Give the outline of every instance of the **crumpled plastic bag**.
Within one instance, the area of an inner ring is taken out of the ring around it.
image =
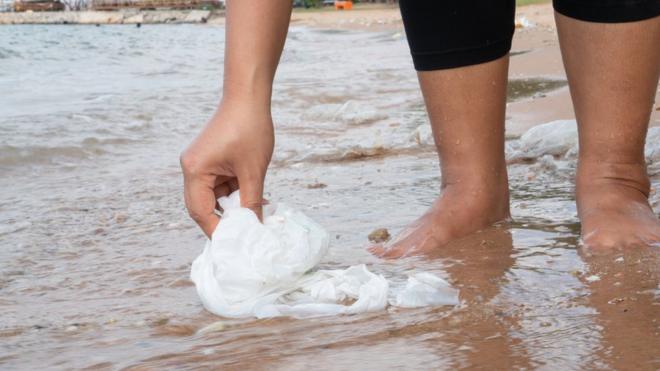
[[[298,289],[280,298],[281,304],[270,307],[268,313],[263,311],[256,313],[258,317],[270,317],[283,315],[297,317],[302,317],[360,313],[381,310],[387,307],[389,283],[382,275],[377,275],[369,271],[363,263],[344,270],[321,270],[310,274],[302,278],[298,283]],[[351,301],[353,304],[343,304]]]
[[[409,308],[429,306],[448,305],[455,305],[459,303],[458,291],[450,286],[448,282],[438,276],[425,272],[420,272],[409,277],[405,288],[396,294],[396,298],[393,303],[394,306]]]
[[[251,210],[240,207],[240,197],[237,191],[226,197],[222,197],[218,201],[223,211],[222,219],[202,252],[192,264],[191,276],[204,307],[214,314],[232,318],[289,316],[302,317],[360,313],[384,309],[389,304],[390,285],[384,277],[370,272],[364,264],[352,266],[344,270],[323,270],[313,271],[328,250],[329,234],[319,225],[302,213],[280,203],[274,209],[265,207],[263,225]],[[453,289],[442,279],[429,273],[411,276],[405,289],[398,294],[392,305],[412,307],[429,305],[458,304],[458,291]]]

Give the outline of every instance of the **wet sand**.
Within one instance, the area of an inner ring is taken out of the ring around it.
[[[192,260],[200,253],[205,240],[184,209],[178,154],[215,109],[222,75],[223,29],[221,25],[132,27],[30,26],[0,28],[0,87],[6,94],[0,104],[0,322],[0,369],[128,369],[197,368],[297,370],[313,367],[320,370],[371,369],[657,369],[660,356],[660,269],[658,248],[634,250],[596,257],[578,248],[579,230],[573,195],[575,153],[568,148],[553,155],[540,151],[510,165],[513,223],[481,232],[437,250],[437,256],[383,262],[366,252],[369,232],[382,227],[394,235],[429,206],[439,191],[439,167],[404,36],[397,29],[331,29],[294,23],[276,80],[274,107],[277,148],[266,186],[268,199],[285,201],[329,229],[333,242],[320,268],[333,269],[366,262],[371,270],[394,280],[417,268],[443,276],[459,290],[463,304],[455,308],[394,309],[361,315],[306,319],[233,320],[215,317],[204,310],[188,277]],[[509,96],[507,153],[512,157],[524,146],[514,133],[556,118],[572,117],[570,106],[558,104],[567,97],[554,31],[534,27],[518,30],[512,59],[512,79]],[[653,188],[660,188],[660,151],[649,156]],[[546,5],[519,9],[538,23],[551,15]],[[660,196],[657,191],[650,198],[659,213]]]

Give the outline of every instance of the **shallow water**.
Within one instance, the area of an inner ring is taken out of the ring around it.
[[[204,311],[188,278],[190,263],[203,247],[203,237],[187,216],[182,201],[178,154],[215,109],[221,78],[223,29],[205,26],[59,27],[28,26],[0,28],[0,261],[0,367],[4,369],[65,368],[158,368],[163,366],[289,369],[410,368],[449,369],[459,367],[569,369],[601,368],[656,369],[660,366],[660,280],[658,248],[610,256],[592,256],[577,248],[579,227],[572,192],[574,157],[527,159],[526,163],[510,165],[514,222],[447,245],[433,258],[382,262],[366,253],[367,234],[380,226],[396,232],[426,209],[438,193],[439,169],[406,43],[399,34],[292,29],[277,78],[274,106],[278,146],[267,184],[267,196],[302,210],[327,228],[334,237],[323,269],[368,262],[372,270],[393,279],[414,268],[428,270],[448,278],[460,291],[464,304],[457,308],[396,309],[361,315],[313,319],[223,320]],[[556,83],[533,80],[513,84],[510,100],[527,98]],[[653,188],[660,186],[659,172],[654,172]],[[519,144],[515,138],[507,146],[514,151]]]

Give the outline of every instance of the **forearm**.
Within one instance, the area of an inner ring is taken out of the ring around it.
[[[227,4],[226,40],[223,94],[223,102],[248,102],[253,109],[264,109],[270,112],[270,104],[273,80],[285,41],[291,13],[291,0],[229,0]]]

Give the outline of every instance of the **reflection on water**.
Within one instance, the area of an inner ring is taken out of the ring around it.
[[[563,80],[556,80],[540,78],[528,78],[524,79],[514,79],[510,80],[507,89],[507,101],[514,101],[530,97],[542,96],[545,93],[558,89],[567,85],[567,81]]]
[[[227,320],[205,313],[188,278],[190,263],[203,247],[203,237],[187,216],[182,204],[178,153],[214,109],[220,82],[223,30],[204,25],[141,27],[0,27],[0,89],[5,93],[0,101],[0,261],[0,367],[5,368],[156,368],[175,365],[191,367],[258,367],[272,369],[346,369],[364,365],[375,368],[452,369],[458,367],[584,369],[602,368],[656,369],[660,358],[658,343],[659,269],[657,248],[598,257],[576,249],[579,229],[572,193],[572,160],[543,159],[510,167],[515,222],[479,233],[442,248],[433,258],[382,262],[364,250],[369,231],[382,226],[395,232],[424,211],[438,193],[439,170],[405,40],[387,33],[323,32],[300,28],[292,29],[277,80],[274,109],[278,137],[275,161],[268,178],[267,197],[286,201],[326,226],[334,238],[322,268],[337,268],[362,262],[389,278],[405,276],[407,270],[423,269],[442,275],[461,290],[462,306],[455,308],[396,309],[363,315],[310,319]],[[562,86],[563,82],[540,80],[513,81],[509,99],[519,99]],[[652,179],[657,190],[660,178]]]

